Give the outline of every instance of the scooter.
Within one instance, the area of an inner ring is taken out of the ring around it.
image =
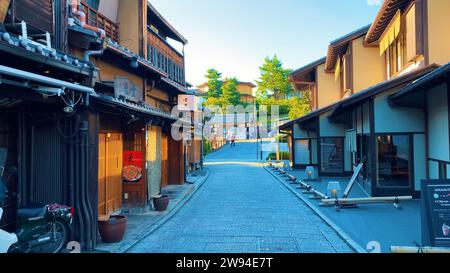
[[[17,232],[10,233],[0,229],[0,253],[56,253],[60,252],[65,248],[70,236],[72,229],[74,210],[67,206],[56,204],[42,206],[40,205],[34,205],[26,208],[22,208],[17,211],[18,227]],[[7,196],[7,189],[6,184],[3,180],[3,174],[4,164],[0,168],[0,205]],[[0,206],[0,220],[4,211]],[[14,172],[13,170],[5,181],[9,180]]]

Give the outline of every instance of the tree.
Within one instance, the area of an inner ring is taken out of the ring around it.
[[[258,86],[257,91],[257,96],[261,97],[265,97],[272,96],[278,99],[287,98],[292,91],[292,87],[289,81],[289,75],[293,70],[284,68],[282,63],[275,54],[273,58],[266,57],[263,65],[259,68],[261,75],[257,83]]]
[[[290,106],[289,117],[290,119],[294,119],[299,118],[311,112],[312,111],[311,106],[311,99],[310,97],[311,95],[309,91],[303,91],[301,97],[295,97],[291,99],[290,100]]]
[[[212,68],[207,70],[207,74],[205,76],[207,80],[208,90],[208,98],[218,98],[221,96],[221,92],[222,82],[221,80],[222,74],[215,69],[213,68]]]
[[[238,82],[237,78],[233,77],[233,78],[226,78],[222,86],[222,96],[223,104],[221,104],[225,107],[230,106],[235,106],[240,104],[240,96],[241,96],[237,89]]]

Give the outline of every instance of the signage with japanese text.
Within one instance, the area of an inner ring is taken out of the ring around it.
[[[422,182],[422,225],[423,245],[430,245],[436,247],[450,247],[450,180],[427,180]]]
[[[143,101],[143,93],[141,88],[140,88],[131,81],[129,79],[122,77],[116,77],[114,81],[114,94],[116,98],[123,99],[134,102],[138,103]]]

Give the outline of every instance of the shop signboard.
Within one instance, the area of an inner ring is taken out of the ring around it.
[[[143,101],[143,93],[141,89],[131,81],[129,79],[122,77],[116,77],[114,81],[114,96],[119,99],[122,99],[133,102],[138,103]]]
[[[437,247],[450,247],[450,180],[424,180],[422,183],[422,229],[423,245]]]

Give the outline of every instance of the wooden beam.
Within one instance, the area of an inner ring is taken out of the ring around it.
[[[379,197],[357,198],[349,198],[329,199],[325,199],[321,200],[322,203],[326,205],[332,205],[336,204],[340,205],[355,204],[365,204],[386,203],[397,203],[401,201],[408,201],[413,200],[413,196],[400,196],[396,197]]]
[[[314,82],[299,81],[292,81],[292,83],[297,84],[309,85],[313,85],[316,83]]]

